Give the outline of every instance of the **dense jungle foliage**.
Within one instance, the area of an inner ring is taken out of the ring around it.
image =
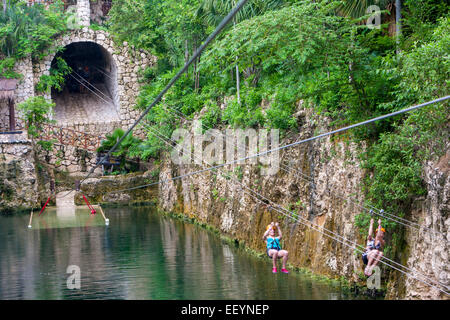
[[[37,3],[32,6],[27,6],[27,1],[15,0],[3,0],[2,10],[0,13],[0,77],[9,78],[20,78],[21,75],[14,72],[14,66],[17,60],[30,56],[34,59],[40,59],[47,55],[49,49],[53,43],[56,36],[62,34],[68,30],[68,21],[72,15],[65,12],[63,2],[59,0],[52,1],[47,8],[43,4]]]
[[[176,84],[165,97],[164,103],[155,107],[147,117],[148,125],[167,137],[180,122],[180,116],[189,118],[203,109],[202,119],[205,128],[220,126],[277,128],[286,132],[298,130],[293,114],[300,99],[305,100],[316,112],[330,117],[335,127],[351,124],[447,95],[449,74],[450,23],[447,2],[438,0],[403,0],[401,36],[391,32],[394,12],[393,1],[250,1],[238,16],[204,53],[196,64]],[[403,215],[412,197],[425,193],[422,176],[423,162],[444,152],[448,134],[448,103],[440,103],[410,114],[389,119],[352,131],[354,141],[368,141],[368,149],[361,153],[361,163],[373,173],[366,179],[365,190],[371,204]],[[152,0],[122,1],[113,5],[107,25],[118,41],[125,41],[159,56],[156,68],[145,71],[146,83],[140,95],[138,108],[145,109],[237,1],[229,0],[197,0],[191,1]],[[148,141],[131,151],[135,155],[156,157],[164,144],[154,135],[149,134]],[[376,2],[383,11],[381,27],[373,29],[367,27],[364,8]],[[223,111],[220,107],[225,97],[232,97]],[[239,69],[239,98],[236,84],[236,65]],[[366,225],[367,216],[361,216],[360,225]]]
[[[285,135],[301,129],[294,116],[299,100],[303,101],[318,114],[329,117],[334,128],[355,123],[447,95],[449,78],[450,27],[449,6],[446,0],[402,0],[401,34],[395,33],[395,1],[347,0],[254,0],[249,2],[165,96],[164,101],[153,108],[145,119],[148,130],[168,137],[180,124],[180,116],[190,119],[202,110],[203,127],[278,128]],[[369,204],[400,216],[408,212],[413,198],[426,193],[423,177],[423,167],[426,161],[440,156],[445,152],[449,138],[449,109],[447,101],[353,130],[350,139],[367,145],[360,154],[361,165],[370,172],[362,188]],[[137,48],[146,50],[159,57],[156,67],[142,71],[145,81],[136,107],[143,110],[148,106],[237,2],[237,0],[115,0],[103,27],[107,29],[119,44],[125,41]],[[0,68],[2,75],[13,76],[12,69],[15,60],[28,54],[39,57],[54,35],[65,31],[64,21],[55,4],[45,11],[41,6],[32,7],[16,4],[0,16],[0,46],[2,57]],[[167,145],[150,132],[146,141],[139,141],[127,147],[128,157],[157,158]],[[380,28],[369,28],[366,8],[376,3],[382,11]],[[357,219],[358,226],[365,233],[369,217],[362,213]],[[385,221],[389,234],[395,234],[398,226]],[[226,99],[226,108],[220,108]]]

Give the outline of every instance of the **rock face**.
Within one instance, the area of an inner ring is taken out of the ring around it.
[[[36,207],[39,199],[38,184],[34,162],[30,144],[22,144],[10,143],[12,144],[0,143],[0,212],[8,213],[14,211],[29,208]]]
[[[418,200],[412,213],[412,220],[420,225],[420,232],[408,230],[406,238],[410,248],[410,252],[407,262],[408,267],[425,275],[429,279],[420,278],[431,283],[437,281],[446,286],[450,286],[450,269],[449,265],[450,241],[450,151],[436,163],[428,162],[424,171],[424,175],[427,185],[428,193],[426,198]],[[445,294],[435,288],[431,288],[425,284],[409,278],[405,282],[406,292],[406,298],[411,299],[450,299]]]
[[[92,204],[103,203],[107,202],[125,205],[129,205],[134,202],[143,202],[154,201],[157,195],[157,188],[155,187],[142,188],[130,190],[125,190],[127,189],[151,183],[155,179],[148,175],[136,173],[119,176],[109,176],[97,178],[89,178],[81,185],[81,192],[76,193],[75,198],[75,204],[80,205],[84,205],[83,193],[87,197]]]
[[[307,226],[313,225],[320,230],[324,228],[343,236],[352,242],[361,243],[354,221],[355,216],[361,212],[357,204],[364,200],[359,189],[365,172],[359,167],[356,157],[356,145],[341,137],[337,140],[326,138],[318,142],[307,143],[288,149],[280,154],[280,170],[273,176],[261,175],[258,166],[243,165],[226,167],[225,171],[242,172],[237,182],[223,177],[220,173],[208,172],[173,181],[162,183],[159,188],[159,200],[161,209],[167,211],[177,211],[220,229],[223,233],[240,241],[260,252],[265,252],[265,245],[261,239],[267,225],[272,221],[279,221],[283,231],[283,247],[289,251],[289,261],[294,265],[309,268],[316,272],[330,276],[344,276],[350,279],[355,277],[354,271],[361,269],[360,255],[355,256],[354,250]],[[300,125],[299,134],[284,140],[282,145],[309,137],[326,130],[326,118],[321,122],[308,110],[300,110],[297,114],[297,119]],[[193,171],[201,169],[201,166],[175,166],[168,157],[162,163],[159,180],[164,180]],[[246,187],[256,191],[266,198],[290,210],[297,217],[296,221],[255,199],[253,194]],[[351,194],[355,202],[345,201]]]
[[[362,274],[363,266],[360,253],[351,248],[355,244],[364,245],[364,236],[360,235],[355,224],[355,216],[364,212],[361,206],[364,200],[362,185],[366,172],[359,167],[358,148],[365,148],[350,142],[344,136],[330,137],[286,149],[280,155],[280,170],[275,176],[262,176],[258,165],[226,166],[222,171],[232,172],[241,171],[240,176],[233,179],[222,176],[220,170],[210,171],[176,180],[168,179],[201,169],[199,165],[175,165],[168,155],[161,164],[159,192],[159,205],[162,210],[180,213],[215,227],[225,234],[260,252],[265,253],[265,246],[261,238],[267,225],[272,221],[279,221],[283,232],[283,247],[289,251],[289,262],[295,266],[309,269],[316,273],[332,277],[344,277],[349,280],[359,281],[358,274]],[[410,249],[402,263],[427,275],[435,281],[441,281],[448,284],[448,241],[450,237],[448,230],[449,192],[450,186],[447,157],[446,167],[430,164],[425,171],[428,188],[428,196],[412,215],[422,227],[430,227],[443,234],[430,238],[421,238],[413,232],[406,235],[406,242]],[[400,275],[396,284],[388,284],[388,298],[446,299],[444,295],[413,279],[406,280]],[[310,137],[329,130],[327,119],[318,119],[310,111],[300,109],[297,115],[299,133],[284,140],[279,144],[284,145]],[[280,212],[267,205],[268,199],[288,209],[295,219],[287,218],[285,213]],[[254,198],[266,198],[265,203]],[[324,233],[339,239],[334,241]],[[254,194],[248,188],[258,192],[261,196]]]

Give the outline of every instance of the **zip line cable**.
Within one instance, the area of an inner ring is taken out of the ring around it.
[[[76,77],[72,74],[68,74],[72,77],[79,83],[95,95],[108,104],[112,103],[114,104],[113,100],[96,87],[86,80],[80,76],[74,71],[74,72],[79,78]],[[103,96],[103,98],[100,96],[86,85],[85,83],[89,84],[92,87]],[[105,100],[104,98],[111,100],[109,101]]]
[[[72,72],[76,74],[79,79],[84,83],[81,84],[85,87],[89,89],[88,85],[89,86],[91,87],[99,93],[105,98],[108,100],[111,100],[112,103],[113,101],[111,97],[107,95],[94,85],[82,76],[75,71],[73,69]],[[82,84],[85,83],[87,84],[87,85]],[[92,93],[92,90],[91,91]]]
[[[352,244],[354,246],[351,246],[319,230],[312,227],[315,230],[357,251],[361,253],[364,252],[357,248],[359,245],[334,232],[327,229],[297,215],[296,216],[319,228],[323,229],[332,234]],[[247,187],[239,181],[232,177],[231,178],[241,185],[241,189],[244,188],[254,193],[268,201],[274,204],[283,210],[288,212],[293,215],[286,215],[285,213],[278,211],[291,219],[300,222],[299,220],[293,218],[294,213],[280,206],[252,189]],[[446,291],[441,289],[417,277],[397,268],[382,260],[378,261],[388,266],[407,275],[412,277],[417,280],[422,282],[448,295],[450,294]],[[421,275],[421,276],[430,281],[442,286],[447,287],[431,279],[417,271],[409,269],[409,268],[398,263],[390,259],[383,256],[382,259],[384,259],[398,265],[403,268]],[[155,135],[159,139],[168,145],[173,146],[168,142],[164,140],[167,139],[175,143],[175,141],[162,135],[160,136],[152,131],[154,130],[149,130],[151,134]],[[208,163],[204,159],[203,162]],[[166,137],[161,139],[161,136]],[[259,200],[263,203],[264,201]],[[221,173],[222,177],[224,175]]]
[[[423,277],[429,281],[436,283],[434,284],[442,285],[442,284],[434,280],[433,280],[422,274],[417,271],[409,269],[409,268],[397,262],[386,257],[383,258],[386,259],[386,260],[398,265],[403,268],[410,270],[410,271],[418,273]],[[147,130],[149,130],[151,134],[152,134],[161,140],[162,139],[168,139],[173,142],[176,146],[180,146],[180,144],[164,135],[155,133],[155,131],[149,127],[147,127]],[[271,200],[266,198],[260,194],[244,185],[239,181],[236,182],[241,185],[241,189],[243,187],[257,194],[262,197],[263,197],[268,201],[272,202]],[[328,230],[330,232],[337,236],[349,241],[354,245],[356,244],[352,242],[333,232]],[[287,211],[293,215],[294,215],[294,213],[280,206],[278,206],[282,209]],[[164,142],[170,146],[172,146],[170,144],[165,141]],[[308,220],[304,220],[310,223],[313,223]],[[346,199],[342,197],[341,198],[346,201]],[[188,121],[187,119],[183,118],[184,120]],[[184,147],[182,150],[186,150]],[[207,162],[203,160],[203,162],[207,163]],[[360,246],[357,243],[356,246]],[[165,108],[166,110],[170,112],[170,111]],[[359,249],[360,253],[363,253],[360,251]],[[289,171],[284,170],[287,172]],[[163,137],[165,138],[160,138]]]
[[[94,172],[97,167],[105,161],[116,149],[128,135],[137,125],[148,113],[154,106],[160,102],[162,98],[165,94],[175,83],[188,69],[191,64],[198,58],[211,41],[213,41],[217,35],[221,33],[221,32],[225,27],[233,18],[238,12],[249,0],[241,0],[230,12],[221,22],[218,26],[214,31],[196,51],[186,64],[178,72],[170,81],[162,91],[158,95],[154,100],[133,124],[117,142],[99,162],[91,169],[86,177],[81,180],[80,185]],[[71,189],[68,194],[69,194],[75,190]]]
[[[164,95],[188,68],[200,55],[206,47],[223,29],[226,25],[236,14],[248,0],[241,0],[238,4],[223,20],[216,29],[196,51],[189,61],[185,65],[172,79],[169,83],[126,132],[99,162],[93,167],[85,178],[81,182],[85,181],[95,170],[102,163],[108,158],[126,137],[155,105],[160,102]],[[311,141],[327,136],[345,131],[377,121],[418,109],[431,104],[447,100],[450,96],[446,96],[432,101],[391,113],[349,126],[335,130],[306,139],[276,148],[227,163],[215,166],[183,176],[189,176],[195,174],[220,168],[226,165],[232,164],[268,154],[272,152],[281,150],[295,146],[306,142]],[[449,293],[411,275],[416,279],[425,283],[447,294]],[[263,196],[237,181],[244,187],[257,194],[262,197]],[[355,247],[352,247],[342,241],[341,243],[355,250],[361,251]],[[328,236],[337,241],[339,240],[316,229],[318,231]],[[407,275],[408,273],[391,266],[393,268]],[[174,180],[181,177],[176,177],[168,180]],[[383,264],[390,265],[385,262],[380,260]],[[82,84],[78,79],[71,75],[76,80]],[[96,93],[85,86],[88,89],[95,94]],[[96,94],[100,99],[105,100]],[[292,216],[287,216],[292,219]],[[162,182],[160,180],[158,184]],[[328,230],[328,232],[334,233]],[[72,189],[69,193],[73,191]],[[271,201],[266,198],[266,200]],[[346,241],[351,241],[346,239]]]
[[[420,225],[392,214],[390,214],[381,209],[381,210],[376,209],[375,213],[373,210],[366,207],[349,198],[351,203],[353,203],[359,207],[370,213],[372,212],[377,215],[393,221],[407,227],[413,228],[420,231]],[[184,120],[188,122],[193,122],[187,119],[187,115],[175,109],[171,108],[166,108],[163,104],[162,106],[165,110],[175,115],[175,111],[179,118]],[[301,171],[295,168],[289,167],[291,166],[280,164],[285,167],[280,169],[288,173],[292,171],[300,174],[306,177]],[[424,229],[428,230],[434,233],[446,237],[441,232],[425,227]],[[349,201],[349,200],[337,194],[333,195],[345,201]],[[300,177],[300,178],[313,184],[314,188],[316,186],[313,181]],[[138,189],[139,187],[132,188],[126,189],[119,191],[124,191]],[[143,187],[148,187],[157,183],[152,183],[146,185],[140,186]],[[419,226],[419,228],[414,227],[413,224]],[[224,136],[227,137],[226,133]],[[331,194],[329,190],[327,191]],[[115,193],[114,191],[110,193]],[[383,215],[384,212],[386,215]],[[284,168],[288,168],[287,170]],[[311,178],[308,176],[310,180]],[[385,216],[387,215],[391,217]],[[182,114],[183,116],[179,115]],[[212,129],[211,127],[208,128]]]
[[[416,228],[411,225],[409,220],[403,219],[395,215],[386,213],[387,214],[392,216],[392,218],[386,216],[381,213],[385,211],[379,209],[380,213],[374,212],[376,214],[385,218],[393,221],[407,227],[413,228],[420,231],[420,228]],[[288,173],[292,172],[297,173],[303,175],[299,177],[305,181],[312,183],[313,187],[317,187],[316,186],[313,181],[308,179],[312,179],[311,177],[304,174],[299,170],[288,165],[283,165],[282,162],[280,168],[284,171]],[[162,106],[165,110],[175,115],[181,119],[188,122],[192,123],[193,121],[187,119],[187,115],[173,108]],[[364,210],[369,212],[373,212],[373,210],[369,209],[358,203],[349,198],[351,203],[353,203]],[[334,195],[346,202],[349,201],[345,198],[336,194]],[[445,237],[443,234],[437,231],[430,229],[434,233],[436,233]],[[224,137],[228,138],[230,136],[223,134]],[[204,126],[209,129],[214,129],[208,126]],[[402,220],[406,222],[406,224],[401,221],[398,220]],[[327,191],[331,194],[329,190]],[[428,227],[424,229],[429,229]]]
[[[96,68],[99,71],[104,75],[108,77],[110,79],[114,81],[116,80],[114,79],[112,79],[114,78],[106,73],[107,71],[99,67],[95,66],[92,67]]]
[[[159,180],[159,181],[131,188],[114,191],[117,192],[131,190],[148,187],[173,180],[178,180],[190,176],[217,169],[226,166],[234,164],[238,162],[265,155],[275,151],[298,145],[307,142],[326,136],[349,129],[378,120],[380,120],[380,116],[369,120],[336,130],[325,133],[321,135],[316,136],[302,140],[286,145],[263,152],[259,153],[235,160],[221,164],[213,166],[209,168],[195,171],[169,179]],[[393,116],[427,106],[434,103],[440,102],[446,100],[450,98],[450,96],[446,96],[429,102],[408,108],[392,113],[383,116],[382,115],[383,119],[389,116]],[[83,181],[87,179],[86,177]]]
[[[420,231],[420,226],[420,225],[411,221],[400,217],[394,214],[390,214],[386,212],[382,209],[381,210],[374,208],[376,209],[369,208],[362,205],[357,202],[350,197],[346,198],[334,192],[332,195],[346,202],[348,201],[351,203],[368,212],[385,218],[386,219],[391,220],[396,223],[398,223],[404,226]],[[301,176],[307,176],[301,172],[297,169],[293,168],[290,169],[297,171],[296,173],[300,174],[299,178],[305,181],[312,183],[315,188],[316,184],[307,178]],[[445,238],[444,234],[440,232],[427,227],[423,227],[424,229],[429,231],[429,232],[443,236]],[[327,188],[327,192],[331,195],[331,191]],[[413,225],[418,225],[418,228]],[[283,165],[281,162],[281,166],[287,166]]]
[[[313,187],[317,187],[311,179],[312,178],[304,174],[299,170],[288,165],[281,164],[280,169],[288,173],[292,172],[300,174],[303,176],[299,176],[299,178],[310,183],[312,183]],[[163,105],[162,105],[164,109],[182,119],[188,122],[192,123],[193,121],[187,119],[185,114],[173,108],[167,108]],[[401,224],[408,227],[413,227],[408,224],[403,223],[397,220],[397,216],[394,216],[394,218],[390,218],[378,213],[375,214],[385,217],[387,219],[392,220]],[[367,211],[374,211],[369,209],[350,199],[350,202]],[[347,199],[341,196],[335,194],[335,196],[345,201],[349,201]],[[223,134],[224,137],[228,138],[230,136]],[[204,126],[209,129],[214,129],[208,126]],[[414,229],[419,230],[418,227]]]
[[[158,182],[140,186],[139,188],[142,188],[151,186],[171,180],[184,178],[184,177],[197,174],[216,169],[254,158],[263,156],[273,152],[296,146],[304,143],[325,137],[333,134],[338,133],[377,121],[415,110],[429,105],[447,100],[450,98],[450,96],[447,96],[407,108],[391,113],[345,127],[315,136],[305,139],[297,141],[296,142],[279,147],[271,149],[242,158],[221,164],[216,165],[211,167],[207,169],[203,169],[186,174],[181,176],[166,180],[162,180]],[[139,189],[137,187],[133,189]]]
[[[98,163],[90,170],[88,174],[80,183],[81,184],[94,172],[97,167],[107,159],[126,137],[155,105],[160,102],[161,99],[164,95],[199,56],[209,44],[224,28],[233,18],[242,7],[246,4],[248,0],[241,0],[231,12],[224,18],[216,29],[195,52],[194,54],[185,65],[171,80],[167,85],[147,108],[127,131]],[[448,96],[416,106],[402,110],[363,122],[314,137],[308,139],[303,141],[299,141],[293,144],[282,146],[279,150],[312,140],[318,139],[325,136],[351,129],[352,128],[363,125],[396,115],[411,111],[436,102],[447,100],[450,96]],[[264,153],[253,155],[252,158],[257,157],[274,151],[276,150],[269,150]],[[219,167],[226,165],[228,164],[224,164]],[[71,193],[74,189],[68,192]]]
[[[223,20],[216,29],[197,50],[191,58],[185,65],[172,79],[168,84],[126,132],[100,161],[93,167],[85,178],[81,182],[81,183],[87,179],[104,160],[108,158],[126,137],[155,105],[160,102],[165,93],[168,91],[179,78],[198,57],[206,47],[223,29],[226,25],[236,14],[248,0],[241,0],[238,4]],[[268,154],[272,152],[281,150],[331,135],[349,130],[354,128],[408,112],[424,107],[431,104],[447,100],[450,96],[446,96],[435,100],[381,116],[362,122],[322,134],[306,139],[302,140],[263,152],[259,153],[240,159],[232,161],[228,163],[218,165],[205,169],[190,173],[183,176],[189,176],[195,174],[220,168],[232,164]],[[409,273],[399,270],[397,270],[407,275]],[[174,180],[180,176],[166,180]],[[447,294],[448,293],[438,288],[437,289]],[[419,279],[419,280],[429,285],[429,284]],[[383,260],[379,261],[386,264]],[[159,181],[158,184],[163,181]],[[79,80],[74,77],[77,81]],[[69,193],[73,191],[72,189]]]
[[[95,91],[92,90],[83,83],[81,81],[71,74],[69,75],[72,77],[83,86],[93,93],[93,94],[99,98],[104,102],[108,104],[112,103],[108,101],[107,101],[102,97],[98,95]]]
[[[356,247],[361,245],[352,246],[320,230],[320,229],[324,229],[329,232],[335,234],[333,232],[320,226],[316,228],[312,226],[306,224],[299,220],[295,218],[295,216],[285,214],[284,212],[272,206],[274,210],[293,220],[302,224],[336,241],[360,253],[364,252],[360,249]],[[404,274],[408,277],[412,277],[412,278],[417,280],[446,294],[449,295],[449,292],[444,290],[419,278],[413,274],[409,273],[394,266],[384,261],[385,260],[391,261],[400,266],[406,269],[410,270],[409,268],[398,263],[383,256],[379,261],[379,262],[396,270]],[[448,287],[427,277],[419,272],[412,269],[410,272],[419,274],[426,279],[430,280],[438,285],[442,286],[448,290]],[[265,203],[265,202],[258,198],[244,191],[247,194],[259,201]],[[340,236],[338,237],[342,238],[353,245],[354,243],[347,239]],[[283,210],[288,210],[281,207],[282,206],[276,205]],[[309,220],[301,219],[311,223]]]

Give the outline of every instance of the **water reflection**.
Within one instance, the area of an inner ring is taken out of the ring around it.
[[[27,229],[28,215],[0,216],[0,299],[331,299],[342,298],[339,288],[334,288],[323,283],[315,282],[303,275],[295,273],[272,275],[270,261],[255,258],[229,244],[224,243],[216,236],[198,227],[156,214],[151,208],[120,208],[104,210],[110,221],[110,225],[96,224],[89,220],[99,218],[82,215],[82,221],[78,217],[78,212],[66,211],[48,212],[47,225],[61,225],[65,228],[39,228]],[[81,270],[81,290],[67,290],[66,282],[69,275],[66,271],[69,265],[78,265]],[[74,217],[83,223],[74,226]]]
[[[70,219],[74,220],[76,215],[76,206],[65,206],[61,207],[56,207],[56,214],[59,219]]]

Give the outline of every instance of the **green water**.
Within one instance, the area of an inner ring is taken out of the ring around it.
[[[71,220],[69,212],[62,215],[51,209],[41,217],[48,224],[44,227],[35,214],[32,230],[28,229],[29,215],[0,216],[0,299],[251,299],[349,299],[342,292],[339,286],[333,286],[327,283],[313,280],[307,275],[294,272],[288,274],[271,274],[271,261],[254,257],[243,250],[223,241],[216,235],[200,227],[158,214],[150,207],[105,208],[105,214],[110,220],[109,226],[105,226],[99,214],[91,219],[88,211],[76,212],[75,216],[86,215]],[[77,265],[80,269],[80,289],[68,289],[67,280],[70,274],[66,273],[68,265]]]

